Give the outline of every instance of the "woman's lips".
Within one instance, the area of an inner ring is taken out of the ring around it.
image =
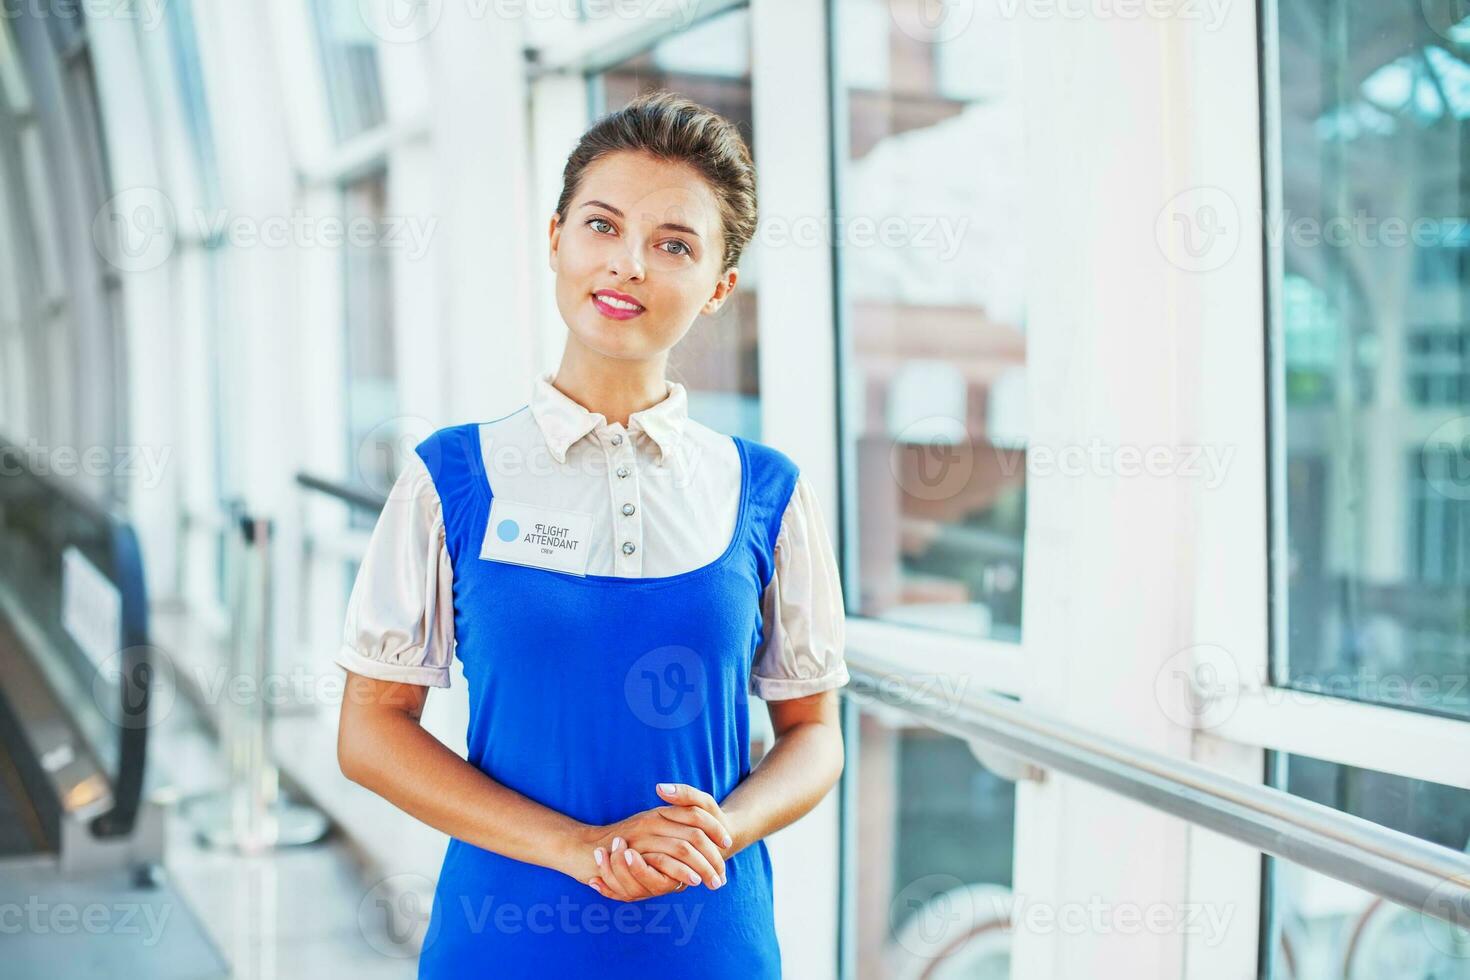
[[[613,306],[605,302],[596,293],[591,297],[596,309],[603,315],[609,318],[619,320],[626,320],[641,315],[646,309],[625,309]]]

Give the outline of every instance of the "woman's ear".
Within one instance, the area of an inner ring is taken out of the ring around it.
[[[559,248],[559,241],[561,229],[559,214],[554,213],[550,220],[548,229],[549,243],[549,268],[554,272],[557,268],[557,259]]]
[[[731,267],[716,283],[714,293],[701,310],[703,314],[710,315],[717,311],[724,303],[735,287],[738,280],[738,267]]]

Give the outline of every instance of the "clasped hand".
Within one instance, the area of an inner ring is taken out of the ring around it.
[[[592,858],[599,872],[586,882],[604,896],[622,901],[637,901],[677,891],[702,883],[713,889],[725,884],[725,858],[733,842],[726,816],[711,795],[686,784],[658,784],[657,793],[671,804],[642,811],[615,823],[592,828],[583,840],[592,847]]]

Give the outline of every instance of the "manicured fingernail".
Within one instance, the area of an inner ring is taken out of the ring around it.
[[[723,886],[728,881],[727,875],[721,875],[720,880],[720,885]]]
[[[628,849],[623,852],[625,855],[627,865],[632,865],[634,863],[633,852],[631,849]]]
[[[594,856],[596,862],[598,866],[602,866],[604,858],[603,849],[600,847],[595,849]]]
[[[671,794],[674,792],[674,788],[672,784],[662,783],[657,787],[660,791],[666,794]]]
[[[732,840],[730,836],[726,835],[723,839],[723,846],[728,847],[732,845]]]
[[[622,837],[614,837],[611,850],[617,851],[623,847]]]
[[[696,873],[691,872],[690,876],[690,884],[699,884],[701,879],[699,877]]]

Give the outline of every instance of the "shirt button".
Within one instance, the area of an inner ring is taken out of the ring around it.
[[[625,503],[622,508],[622,514],[626,516],[630,516],[634,514],[635,508],[633,504],[629,503]]]
[[[621,445],[623,439],[621,434],[614,433],[611,438],[611,442],[614,446]]]
[[[622,546],[623,554],[630,555],[634,552],[636,547],[632,541],[625,541]]]
[[[619,478],[626,478],[629,474],[629,469],[625,466],[619,466],[616,473]]]

